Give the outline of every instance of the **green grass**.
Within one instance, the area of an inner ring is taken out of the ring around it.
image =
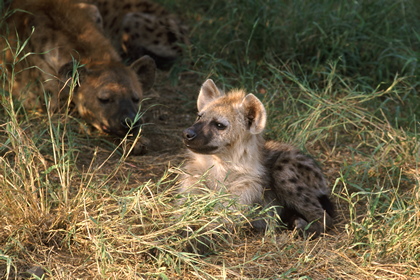
[[[262,98],[269,114],[267,138],[293,143],[312,155],[321,163],[333,191],[333,198],[337,206],[336,228],[326,236],[312,241],[297,238],[293,232],[249,233],[242,216],[217,206],[226,203],[226,197],[209,193],[182,206],[177,205],[175,192],[177,168],[182,161],[174,154],[131,157],[120,149],[114,149],[99,135],[88,136],[79,130],[80,121],[70,113],[52,114],[26,111],[8,95],[3,70],[0,117],[0,166],[0,278],[14,279],[32,267],[41,267],[51,279],[400,279],[420,278],[419,174],[420,140],[418,135],[420,103],[419,91],[420,9],[419,1],[319,1],[241,0],[202,2],[161,0],[162,4],[182,17],[190,27],[192,45],[187,47],[185,58],[171,69],[169,76],[157,81],[156,90],[174,89],[174,117],[188,112],[191,117],[180,127],[189,127],[196,111],[193,106],[200,84],[210,77],[223,89],[242,87]],[[198,237],[209,240],[215,253],[201,257],[181,250]],[[217,226],[220,220],[236,223],[234,236]],[[188,238],[180,234],[188,225],[196,228]],[[142,169],[153,170],[151,177]],[[122,141],[123,151],[130,148]],[[187,79],[192,74],[194,83]]]

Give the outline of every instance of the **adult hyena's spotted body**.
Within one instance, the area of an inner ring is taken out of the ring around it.
[[[158,4],[147,0],[87,0],[85,1],[98,7],[99,14],[92,10],[91,13],[97,23],[102,26],[105,33],[112,41],[115,47],[125,59],[133,60],[144,55],[150,55],[157,63],[158,67],[163,68],[172,64],[175,59],[182,53],[182,49],[181,44],[189,44],[187,33],[187,28],[183,25],[178,17],[170,13]]]
[[[308,227],[307,232],[318,235],[333,224],[333,206],[329,199],[329,190],[325,179],[319,167],[314,160],[290,145],[272,141],[265,141],[262,136],[266,121],[266,112],[261,102],[252,94],[245,95],[245,91],[237,90],[225,94],[221,93],[210,79],[203,84],[198,98],[197,105],[199,111],[197,120],[194,125],[184,131],[184,143],[190,151],[190,157],[185,166],[185,174],[182,178],[180,193],[199,193],[203,186],[216,191],[224,190],[229,193],[242,204],[250,206],[258,204],[264,207],[275,206],[282,220],[290,226],[303,230]],[[266,228],[265,222],[261,220],[254,223],[255,227]]]
[[[149,89],[153,84],[155,69],[154,61],[149,57],[144,57],[136,61],[129,67],[123,64],[120,57],[89,14],[88,9],[70,0],[57,1],[53,0],[24,1],[17,0],[12,3],[11,11],[17,9],[14,13],[8,16],[6,23],[2,27],[2,34],[6,35],[0,39],[0,45],[5,52],[1,58],[9,77],[9,90],[22,101],[26,107],[36,107],[44,104],[44,94],[50,95],[50,108],[59,109],[69,98],[69,87],[73,77],[77,80],[75,85],[74,94],[71,99],[81,116],[101,131],[120,136],[124,136],[131,128],[136,126],[137,115],[143,91]],[[77,77],[72,74],[77,67],[78,73]]]

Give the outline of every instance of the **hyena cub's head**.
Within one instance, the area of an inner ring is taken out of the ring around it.
[[[150,89],[154,82],[155,70],[155,65],[153,60],[149,57],[145,56],[136,61],[129,67],[126,66],[119,62],[108,63],[93,65],[88,65],[79,72],[80,85],[76,88],[73,101],[81,117],[99,130],[116,136],[123,137],[129,132],[135,134],[138,132],[140,124],[138,112],[141,100],[143,95],[143,91]]]
[[[262,103],[252,94],[245,95],[245,92],[241,90],[235,90],[230,92],[226,95],[219,90],[210,78],[202,86],[197,101],[198,113],[198,117],[195,123],[190,127],[184,130],[183,135],[184,143],[192,152],[203,154],[219,154],[229,152],[229,149],[235,148],[238,144],[246,145],[249,140],[263,131],[266,121],[266,112]]]

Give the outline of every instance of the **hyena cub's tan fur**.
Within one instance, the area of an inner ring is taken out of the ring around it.
[[[272,141],[265,141],[262,135],[266,122],[266,112],[262,103],[252,94],[246,95],[243,90],[234,90],[226,94],[222,93],[211,80],[207,80],[202,86],[197,101],[198,117],[195,123],[183,132],[184,142],[190,152],[190,157],[185,166],[185,174],[182,180],[180,193],[199,193],[203,186],[216,191],[226,191],[241,204],[250,206],[256,204],[265,207],[275,206],[283,222],[287,223],[289,227],[304,230],[309,234],[318,235],[333,224],[333,206],[329,198],[329,190],[321,170],[313,159],[305,155],[297,149],[289,145]],[[258,228],[265,228],[266,224],[263,219],[253,224]]]

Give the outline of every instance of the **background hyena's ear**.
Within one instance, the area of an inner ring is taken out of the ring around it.
[[[85,3],[76,3],[75,6],[83,10],[87,13],[87,15],[97,26],[102,32],[103,30],[103,19],[96,5]]]
[[[261,133],[264,129],[266,124],[266,112],[264,106],[260,100],[256,96],[252,94],[247,94],[241,103],[243,107],[245,116],[248,122],[250,132],[253,134],[257,134]]]
[[[197,105],[198,111],[201,111],[204,107],[207,104],[213,100],[223,95],[223,93],[219,90],[215,84],[212,79],[207,79],[203,84],[200,90],[199,97],[198,95]]]
[[[75,61],[71,61],[61,66],[58,71],[58,76],[60,80],[64,83],[68,83],[69,79],[77,78],[77,82],[76,86],[78,86],[80,82],[84,77],[87,71],[85,67],[79,66],[81,65],[77,62]]]
[[[130,68],[134,70],[136,73],[140,82],[141,82],[144,91],[148,91],[153,85],[155,80],[156,66],[155,62],[150,56],[146,55],[145,55],[133,62],[130,66]]]

